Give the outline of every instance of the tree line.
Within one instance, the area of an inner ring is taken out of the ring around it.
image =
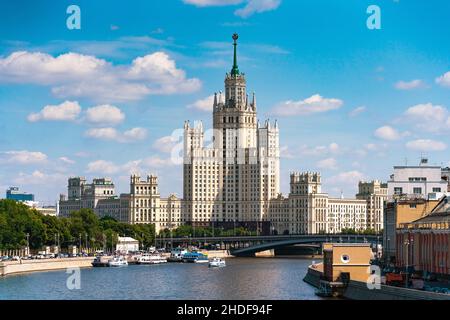
[[[0,250],[12,250],[24,248],[29,244],[30,249],[40,249],[44,246],[58,245],[63,248],[73,245],[92,248],[110,248],[116,245],[118,236],[126,236],[133,237],[146,247],[154,245],[155,235],[154,225],[148,224],[130,224],[119,222],[110,217],[106,217],[98,218],[96,214],[90,209],[83,209],[71,213],[69,217],[63,217],[47,216],[40,213],[37,210],[30,208],[24,204],[11,200],[2,199],[0,202]]]

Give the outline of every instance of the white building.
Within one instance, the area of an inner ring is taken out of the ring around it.
[[[366,200],[367,204],[367,228],[375,230],[376,232],[380,232],[383,228],[384,207],[384,203],[388,198],[388,187],[386,183],[383,183],[377,180],[373,180],[375,181],[365,182],[363,181],[359,182],[358,188],[359,192],[356,196],[357,199]]]
[[[295,234],[340,233],[343,229],[363,230],[367,228],[367,203],[365,200],[336,198],[331,198],[327,193],[323,193],[321,189],[321,177],[320,173],[314,172],[306,172],[302,173],[292,173],[290,177],[290,192],[287,198],[280,195],[278,198],[270,201],[270,206],[269,217],[276,232],[286,234],[288,233]]]
[[[183,196],[187,221],[195,223],[206,223],[212,221],[222,222],[229,221],[268,221],[269,200],[276,198],[279,192],[279,132],[277,123],[271,124],[267,119],[262,126],[257,119],[257,107],[255,93],[250,100],[246,90],[246,82],[245,75],[239,71],[236,58],[237,37],[235,33],[234,38],[234,62],[230,73],[225,74],[225,92],[214,93],[213,114],[213,134],[211,147],[204,147],[204,132],[202,122],[192,126],[185,121],[184,130],[184,151]]]
[[[428,159],[422,159],[419,166],[394,166],[394,172],[391,176],[391,178],[388,182],[388,196],[391,198],[397,196],[428,198],[430,194],[443,193],[447,192],[448,182],[442,178],[442,170],[440,166],[434,166],[428,165]]]
[[[118,237],[118,241],[116,245],[116,251],[120,252],[125,254],[129,252],[134,252],[139,251],[139,241],[133,238],[129,237]]]

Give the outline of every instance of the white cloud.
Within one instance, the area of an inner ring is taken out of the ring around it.
[[[242,18],[246,18],[256,13],[260,13],[277,9],[281,3],[281,0],[183,0],[184,3],[194,5],[198,7],[224,6],[243,4],[245,1],[245,6],[236,10],[235,10],[234,14]]]
[[[13,179],[13,183],[20,185],[49,185],[53,184],[54,185],[58,185],[62,184],[67,181],[67,175],[62,173],[46,173],[39,170],[34,170],[31,174],[27,174],[22,172],[19,173],[17,177]]]
[[[137,127],[126,131],[123,133],[123,137],[122,138],[123,142],[131,142],[145,139],[147,135],[147,130],[144,128]]]
[[[147,130],[143,128],[136,127],[126,131],[122,133],[115,129],[116,128],[107,127],[105,128],[93,128],[86,131],[85,136],[92,138],[103,140],[108,140],[115,141],[123,143],[133,142],[145,139],[147,135]]]
[[[95,160],[97,161],[90,162],[87,166],[87,171],[88,173],[107,174],[107,175],[114,174],[118,172],[119,172],[120,168],[110,161],[100,160]]]
[[[221,6],[236,5],[241,3],[245,0],[183,0],[184,3],[194,5],[198,7]]]
[[[442,132],[446,132],[450,130],[450,114],[447,108],[439,105],[434,105],[431,103],[424,104],[419,104],[411,107],[407,109],[402,120],[408,121],[414,124],[418,128],[425,131],[438,133]]]
[[[156,140],[153,144],[153,148],[161,152],[167,153],[171,153],[173,149],[179,142],[174,136],[165,136]]]
[[[394,87],[399,90],[411,90],[423,88],[427,87],[423,80],[418,79],[414,79],[416,80],[406,81],[399,81],[396,83],[395,83]]]
[[[389,126],[383,126],[375,130],[374,135],[379,138],[386,140],[391,140],[389,141],[397,140],[401,138],[401,134],[395,129]]]
[[[138,100],[152,94],[169,94],[194,92],[201,87],[201,81],[196,78],[187,78],[184,71],[177,68],[175,62],[164,52],[157,52],[134,59],[130,65],[124,65],[116,66],[111,63],[93,56],[69,52],[55,57],[45,53],[21,51],[17,51],[4,58],[0,58],[0,82],[7,83],[25,83],[50,86],[53,94],[58,97],[86,97],[101,101],[115,101]]]
[[[70,159],[67,157],[61,157],[57,160],[59,160],[64,163],[67,164],[75,164],[75,161]]]
[[[410,141],[406,143],[406,147],[409,149],[417,151],[442,151],[447,149],[447,145],[445,143],[438,141],[427,139],[420,139],[416,140]]]
[[[340,149],[339,145],[337,143],[333,142],[327,146],[321,146],[311,147],[313,148],[303,145],[300,149],[300,154],[304,155],[313,156],[321,156],[329,154],[335,154],[339,153]]]
[[[77,119],[81,111],[81,108],[77,101],[66,101],[58,105],[48,105],[43,108],[40,112],[36,113],[32,113],[27,117],[28,121],[33,122],[45,120],[43,121],[73,121]]]
[[[343,101],[339,99],[333,98],[324,98],[318,94],[316,94],[304,100],[294,101],[290,100],[282,102],[276,105],[273,109],[271,113],[278,116],[308,115],[316,113],[320,113],[338,109],[343,105]]]
[[[444,87],[450,87],[450,71],[447,72],[441,76],[435,79],[436,83]]]
[[[354,117],[366,111],[366,107],[364,106],[360,106],[354,109],[350,112],[349,111],[349,115],[350,117]]]
[[[86,136],[88,137],[105,140],[117,140],[119,136],[119,134],[117,130],[109,127],[110,128],[96,128],[90,129],[86,132]]]
[[[111,105],[101,105],[89,108],[86,111],[86,120],[91,123],[95,124],[99,124],[114,125],[122,122],[125,118],[124,114],[118,107]]]
[[[339,184],[350,185],[354,186],[357,185],[359,181],[364,180],[365,176],[364,174],[356,170],[351,171],[343,172],[342,172],[329,178],[328,181],[330,184],[335,185]]]
[[[0,153],[0,162],[4,163],[19,164],[25,164],[23,165],[32,164],[36,164],[45,163],[47,160],[47,155],[41,152],[33,151],[21,150],[19,151],[8,151]]]
[[[200,99],[193,103],[187,106],[187,108],[191,109],[195,109],[200,111],[211,112],[213,111],[214,95],[212,95],[202,99]]]
[[[260,13],[277,9],[281,3],[281,0],[249,0],[246,5],[246,6],[242,8],[235,11],[235,15],[239,16],[243,18],[247,18],[255,13]]]
[[[318,161],[315,166],[321,169],[328,169],[333,170],[337,169],[337,161],[333,158],[329,158]]]

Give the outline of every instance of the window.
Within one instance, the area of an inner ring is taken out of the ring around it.
[[[394,187],[394,194],[399,195],[403,193],[402,187]]]
[[[440,187],[436,187],[432,189],[434,193],[435,192],[441,192],[441,188]]]
[[[412,209],[416,209],[417,205],[416,207],[416,204],[410,204],[410,208]]]
[[[422,194],[422,188],[418,187],[414,187],[413,189],[413,193],[416,194]]]
[[[344,263],[348,263],[350,261],[350,257],[346,254],[343,254],[341,257],[341,261]]]

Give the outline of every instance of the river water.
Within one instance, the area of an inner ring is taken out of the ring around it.
[[[232,258],[226,260],[227,264],[226,268],[208,268],[207,264],[169,263],[158,265],[131,265],[119,268],[91,268],[81,269],[80,276],[80,289],[69,290],[66,284],[69,276],[65,270],[12,275],[0,278],[0,300],[17,299],[129,299],[137,300],[170,299],[217,299],[221,300],[240,299],[298,299],[302,300],[321,299],[314,294],[315,289],[302,280],[306,273],[307,267],[312,261],[307,259],[287,258]]]

